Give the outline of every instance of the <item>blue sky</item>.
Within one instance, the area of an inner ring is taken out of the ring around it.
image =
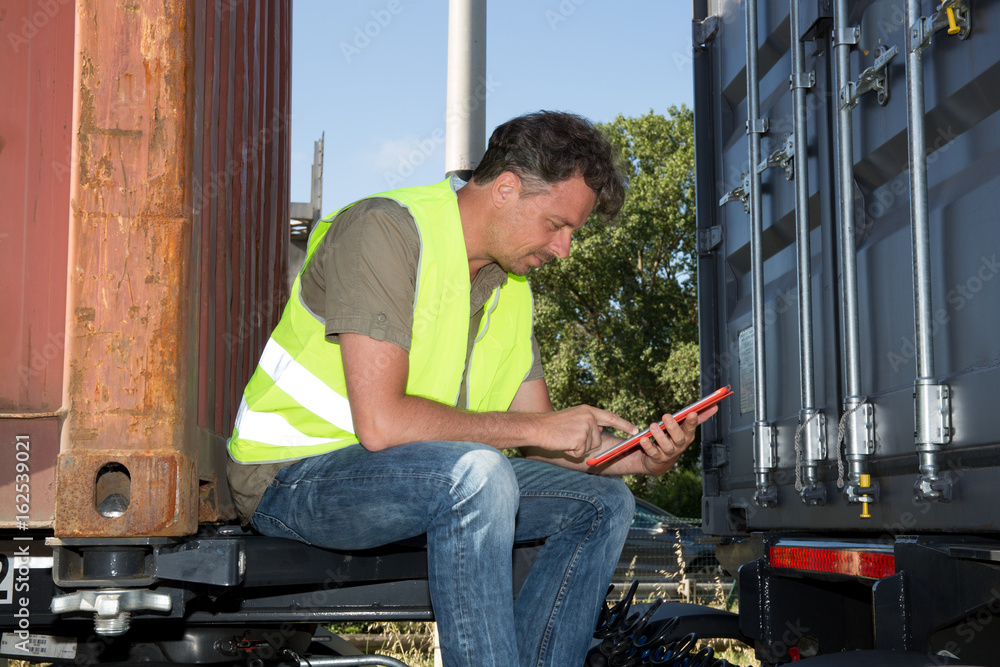
[[[323,212],[327,213],[358,198],[395,187],[432,183],[443,177],[446,80],[448,3],[444,0],[295,0],[293,7],[292,152],[291,192],[293,201],[307,201],[314,142],[325,131]],[[651,111],[665,114],[671,105],[693,105],[690,2],[682,0],[493,0],[488,4],[486,134],[512,116],[540,109],[570,110],[596,121],[611,121],[618,113],[634,117]]]

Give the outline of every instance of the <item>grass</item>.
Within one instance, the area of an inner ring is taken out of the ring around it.
[[[415,636],[433,638],[433,623],[361,623],[357,624],[341,624],[330,626],[331,631],[344,635],[357,634],[381,636],[377,644],[373,645],[367,653],[377,653],[395,658],[413,667],[434,667],[433,640],[415,644],[410,640]],[[753,649],[737,641],[729,640],[701,640],[697,648],[710,644],[716,652],[715,657],[723,659],[734,666],[749,667],[757,665]],[[716,575],[714,593],[701,600],[686,600],[736,612],[736,605],[730,597],[730,584]],[[668,592],[665,587],[658,591],[654,589],[646,601],[651,601],[657,597],[673,597],[661,595]],[[616,586],[615,593],[620,595],[624,592]],[[668,580],[665,574],[664,583]]]
[[[432,622],[377,622],[373,623],[334,624],[327,627],[333,632],[341,635],[350,641],[350,635],[362,635],[372,639],[371,643],[359,646],[359,650],[369,655],[378,654],[394,658],[403,662],[411,667],[434,667],[434,648],[435,628]]]

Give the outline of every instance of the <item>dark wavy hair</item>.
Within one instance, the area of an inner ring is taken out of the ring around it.
[[[577,175],[582,176],[586,184],[597,196],[596,213],[607,221],[617,216],[624,202],[625,194],[624,179],[616,164],[616,153],[607,138],[588,120],[575,114],[549,111],[539,111],[511,119],[497,127],[490,138],[486,152],[473,174],[474,181],[479,185],[491,183],[503,172],[510,171],[519,177],[524,185],[524,195],[529,196],[547,190],[549,186]]]

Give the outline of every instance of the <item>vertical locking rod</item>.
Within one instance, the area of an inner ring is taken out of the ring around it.
[[[837,171],[840,193],[839,210],[841,237],[841,259],[845,376],[844,420],[846,424],[846,453],[848,476],[844,491],[848,502],[875,502],[870,490],[860,487],[861,475],[868,474],[868,460],[873,444],[869,437],[870,412],[861,393],[860,372],[860,337],[854,197],[852,106],[838,103],[837,129],[838,134]],[[838,90],[845,91],[850,89],[850,55],[852,43],[845,35],[856,34],[848,23],[848,0],[835,0],[834,41]]]
[[[760,163],[761,137],[766,128],[766,122],[760,116],[758,71],[757,0],[746,0],[747,101],[748,115],[747,127],[749,148],[750,180],[749,212],[751,229],[752,315],[754,334],[754,390],[755,394],[754,461],[756,483],[755,502],[761,507],[774,507],[777,503],[777,490],[772,481],[772,475],[775,464],[775,440],[774,427],[767,422],[765,344],[763,229],[761,175],[755,167]]]
[[[823,415],[815,409],[812,279],[812,263],[810,238],[807,116],[806,99],[808,75],[805,70],[805,47],[800,38],[799,0],[790,0],[790,19],[792,67],[791,82],[793,98],[794,165],[796,200],[795,204],[800,352],[800,376],[801,398],[800,426],[803,466],[803,478],[796,481],[803,502],[812,505],[825,504],[826,490],[819,480],[818,466],[826,457],[824,442],[825,426]]]
[[[947,387],[936,383],[932,317],[928,187],[927,180],[927,152],[925,134],[925,101],[922,53],[926,44],[916,27],[921,20],[919,0],[905,0],[905,21],[909,31],[906,67],[908,119],[911,230],[912,234],[916,373],[914,392],[915,424],[915,444],[919,461],[919,474],[914,486],[915,497],[921,500],[946,501],[951,497],[952,478],[940,470],[939,454],[950,440],[950,393]]]

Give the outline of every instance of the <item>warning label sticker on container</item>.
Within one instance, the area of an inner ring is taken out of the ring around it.
[[[0,654],[19,657],[57,659],[75,659],[77,651],[77,640],[70,638],[58,637],[31,633],[25,638],[20,637],[17,633],[5,633],[0,638]]]
[[[754,352],[754,332],[752,326],[740,331],[738,337],[739,374],[740,410],[741,415],[753,410],[755,401],[754,390],[755,359]]]

